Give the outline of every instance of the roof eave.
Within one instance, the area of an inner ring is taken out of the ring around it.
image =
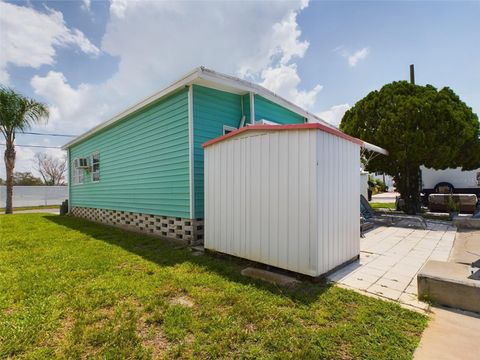
[[[318,122],[330,128],[338,130],[337,128],[315,115],[308,112],[271,91],[261,86],[248,81],[214,71],[201,66],[196,68],[178,80],[162,90],[123,111],[112,118],[98,125],[84,133],[62,146],[63,151],[64,150],[84,140],[97,132],[110,126],[125,117],[158,100],[183,87],[194,83],[196,79],[201,79],[215,83],[238,90],[257,94],[283,107],[304,117],[310,123]]]
[[[196,68],[180,79],[160,91],[123,111],[107,121],[96,126],[67,143],[62,146],[62,149],[65,150],[91,136],[97,132],[112,125],[123,118],[135,112],[157,100],[189,84],[199,77],[200,68]]]
[[[380,147],[370,143],[363,141],[363,148],[375,152],[385,155],[389,155],[388,151]]]

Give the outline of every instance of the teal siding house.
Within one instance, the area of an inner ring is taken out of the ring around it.
[[[307,122],[322,122],[320,119],[262,87],[243,80],[200,67],[164,89],[78,137],[63,146],[68,151],[69,169],[69,214],[95,221],[170,238],[181,239],[192,243],[203,242],[204,195],[203,143],[241,127],[256,123],[299,124]]]

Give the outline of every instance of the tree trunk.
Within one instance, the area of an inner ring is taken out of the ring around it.
[[[420,186],[419,167],[411,167],[407,169],[406,168],[403,177],[399,178],[397,183],[398,187],[401,197],[404,201],[404,207],[403,211],[408,214],[413,215],[419,213],[421,209]]]
[[[5,164],[6,170],[6,199],[5,214],[12,214],[13,210],[12,206],[13,192],[13,175],[15,163],[15,159],[16,155],[14,145],[12,141],[7,140],[6,145],[6,149],[4,155]]]

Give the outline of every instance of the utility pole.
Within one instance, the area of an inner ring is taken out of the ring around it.
[[[415,84],[415,79],[414,68],[414,64],[411,64],[410,67],[410,82],[411,84]]]

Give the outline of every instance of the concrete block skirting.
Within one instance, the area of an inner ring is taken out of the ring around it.
[[[204,223],[203,219],[190,219],[175,217],[147,214],[116,210],[80,207],[72,207],[70,211],[70,215],[105,224],[115,226],[129,230],[136,231],[152,235],[173,239],[186,241],[191,245],[195,245],[203,243],[204,227]]]

